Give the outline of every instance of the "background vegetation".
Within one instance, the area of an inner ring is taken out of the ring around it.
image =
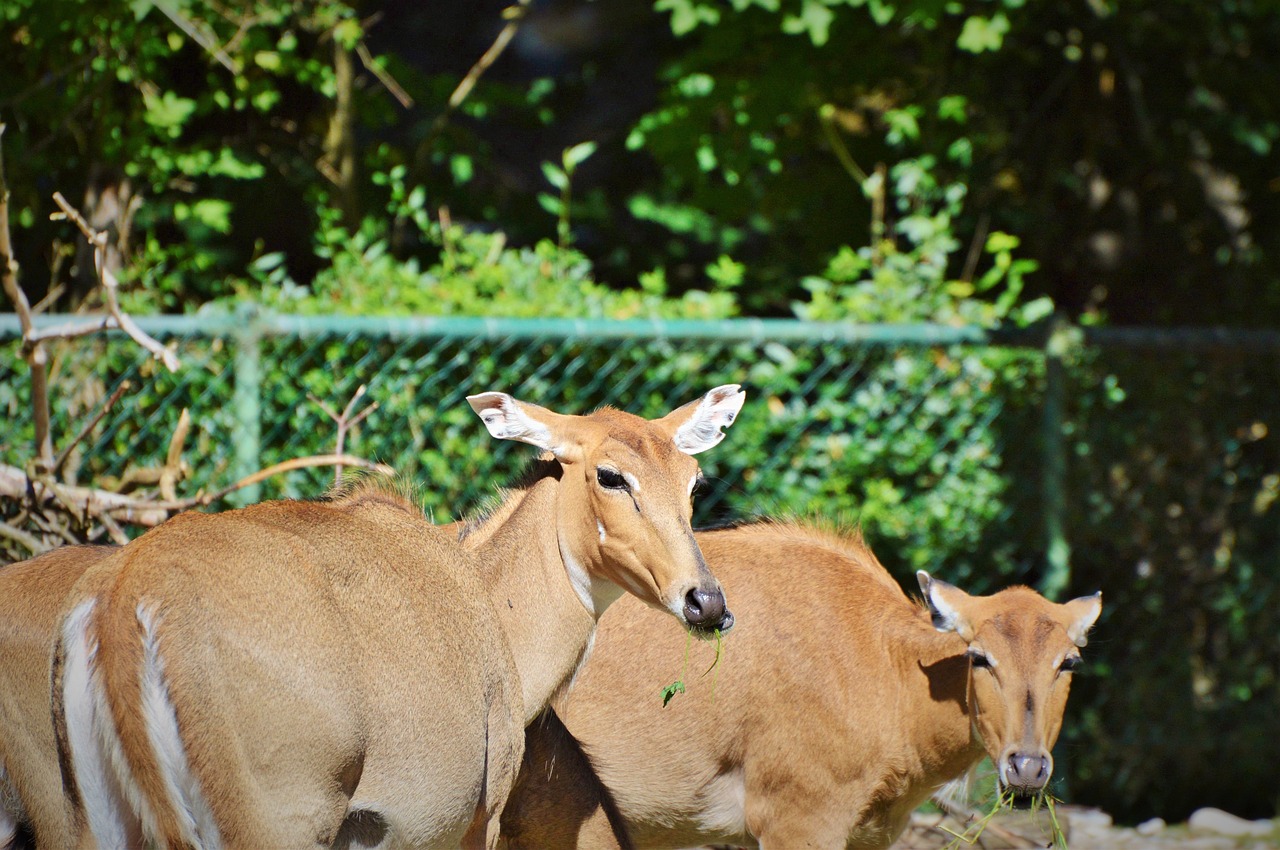
[[[49,220],[55,188],[69,195],[110,234],[126,307],[169,312],[221,311],[250,301],[281,312],[691,318],[790,316],[834,321],[1025,325],[1054,314],[1085,324],[1211,324],[1273,328],[1280,317],[1279,14],[1267,0],[1028,3],[1022,0],[596,0],[365,2],[137,0],[107,8],[87,0],[9,0],[0,7],[0,102],[16,252],[32,302],[50,294],[57,309],[82,308],[93,265],[66,223]],[[1109,608],[1073,705],[1080,719],[1067,731],[1072,797],[1128,817],[1177,816],[1208,802],[1248,815],[1275,815],[1274,764],[1280,761],[1280,633],[1274,504],[1280,472],[1273,360],[1235,352],[1178,356],[1080,351],[1073,361],[1070,419],[1075,592],[1103,587]],[[949,368],[972,392],[937,396],[908,415],[919,438],[846,446],[849,478],[823,476],[824,457],[802,457],[777,506],[798,511],[818,506],[858,511],[878,549],[902,572],[926,559],[980,584],[1035,579],[1041,566],[1034,452],[996,454],[1027,440],[1041,376],[1021,360],[992,351],[955,363],[919,359],[871,372],[858,399],[805,399],[873,437],[875,424],[899,412],[883,387],[928,391]],[[929,471],[947,434],[991,422],[982,451]],[[815,364],[802,358],[752,380],[800,383]],[[7,375],[0,403],[20,408],[21,392]],[[992,391],[1008,415],[985,417]]]

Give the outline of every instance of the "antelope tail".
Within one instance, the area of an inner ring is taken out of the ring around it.
[[[141,846],[146,839],[159,847],[216,850],[222,846],[212,813],[191,769],[166,678],[158,633],[159,617],[151,608],[103,605],[97,597],[79,603],[64,621],[55,655],[55,722],[63,720],[58,736],[70,792],[82,808],[85,823],[101,850],[114,850]]]

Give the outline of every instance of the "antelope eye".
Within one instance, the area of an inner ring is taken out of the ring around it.
[[[966,655],[969,659],[973,668],[978,669],[990,669],[992,665],[988,657],[983,653],[977,650],[971,649],[966,652]]]
[[[603,488],[614,490],[628,490],[627,482],[622,474],[615,470],[604,467],[597,467],[597,481]]]
[[[1065,657],[1059,669],[1064,672],[1070,672],[1079,668],[1082,663],[1082,658],[1076,655]]]

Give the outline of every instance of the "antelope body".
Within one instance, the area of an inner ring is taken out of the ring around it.
[[[468,398],[495,437],[528,442],[550,453],[489,517],[458,532],[430,525],[408,502],[366,486],[327,502],[275,502],[220,514],[181,514],[89,568],[71,593],[55,647],[54,714],[65,719],[73,807],[82,806],[93,839],[101,849],[152,842],[161,847],[494,847],[498,820],[521,758],[524,726],[575,673],[603,610],[626,589],[694,628],[728,628],[732,616],[692,537],[690,495],[699,471],[691,455],[718,443],[742,404],[742,393],[732,384],[653,422],[607,408],[585,417],[563,416],[494,392]]]
[[[1059,732],[1073,665],[1101,606],[1099,595],[1056,605],[1025,587],[976,598],[920,572],[928,610],[909,600],[860,539],[786,524],[763,523],[696,534],[700,548],[733,599],[738,626],[725,645],[713,689],[709,648],[693,654],[684,677],[689,689],[663,707],[659,689],[680,675],[687,639],[659,625],[642,607],[623,600],[601,621],[592,655],[574,686],[555,706],[573,738],[531,741],[519,785],[503,817],[503,836],[510,848],[675,848],[714,844],[768,848],[886,848],[901,834],[912,810],[989,753],[1007,787],[1027,794],[1045,786],[1051,770],[1049,752]],[[572,819],[550,817],[556,800],[578,799]],[[591,765],[562,757],[579,741]],[[581,798],[597,804],[584,811]]]
[[[68,546],[0,569],[0,850],[16,845],[20,828],[31,833],[38,847],[60,848],[75,846],[75,815],[66,808],[50,710],[50,673],[52,649],[63,600],[86,569],[116,550],[110,546]]]

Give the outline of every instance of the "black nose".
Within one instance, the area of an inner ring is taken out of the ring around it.
[[[1013,752],[1009,755],[1006,767],[1006,779],[1008,784],[1015,792],[1026,794],[1041,790],[1048,782],[1052,767],[1051,759],[1044,753]]]
[[[684,614],[687,621],[691,626],[706,629],[722,628],[727,617],[732,618],[728,614],[724,594],[718,589],[709,591],[694,587],[685,597]]]

